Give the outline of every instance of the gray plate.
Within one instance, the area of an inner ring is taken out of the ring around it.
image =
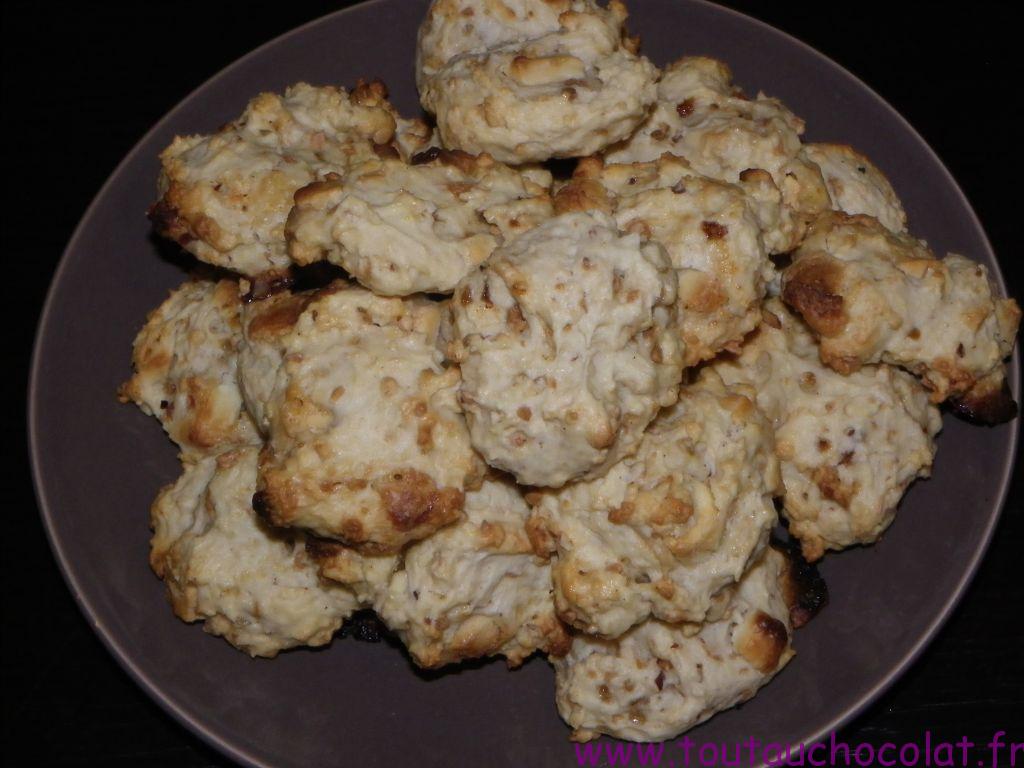
[[[166,710],[227,754],[247,764],[283,766],[392,764],[414,759],[418,765],[572,765],[576,760],[553,702],[553,674],[540,658],[511,673],[499,662],[428,676],[418,674],[395,648],[340,640],[326,650],[289,652],[274,661],[253,660],[171,616],[161,585],[148,569],[148,508],[158,488],[179,475],[174,450],[154,421],[115,400],[115,388],[128,375],[131,340],[145,317],[183,277],[179,267],[159,255],[143,212],[154,196],[158,153],[176,133],[207,132],[237,115],[251,95],[299,80],[350,85],[358,76],[379,76],[389,83],[395,102],[409,114],[416,109],[412,67],[415,36],[424,1],[378,0],[308,24],[254,51],[203,85],[160,122],[121,163],[84,216],[57,271],[39,329],[30,394],[32,456],[39,499],[55,555],[84,614],[121,664]],[[870,702],[908,666],[949,614],[982,557],[1003,501],[1016,442],[1013,425],[981,430],[947,417],[933,479],[913,487],[893,528],[877,546],[827,558],[822,569],[832,591],[831,606],[797,637],[798,659],[755,699],[690,733],[696,741],[805,741],[838,727]],[[848,142],[869,154],[889,176],[905,202],[913,230],[938,249],[962,252],[999,269],[975,214],[946,169],[910,126],[863,83],[810,48],[746,16],[699,2],[633,0],[631,28],[642,35],[645,52],[659,64],[689,52],[727,59],[744,89],[775,94],[807,120],[809,139]],[[1011,383],[1019,401],[1019,371],[1015,362]]]

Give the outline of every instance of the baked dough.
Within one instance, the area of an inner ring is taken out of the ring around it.
[[[459,369],[443,367],[437,336],[443,305],[426,299],[381,298],[361,288],[339,281],[313,294],[272,298],[249,308],[246,314],[247,353],[241,359],[240,372],[248,400],[264,400],[255,411],[269,438],[261,456],[257,508],[275,525],[297,527],[359,547],[366,552],[390,553],[460,518],[466,489],[478,486],[484,468],[470,446],[468,431],[456,401]]]
[[[712,367],[727,383],[750,385],[757,393],[757,404],[772,421],[784,488],[783,504],[791,535],[800,540],[805,559],[817,561],[825,551],[875,542],[891,523],[902,495],[915,479],[929,476],[935,449],[934,437],[941,428],[941,418],[923,386],[911,374],[884,364],[866,366],[845,376],[821,364],[813,337],[777,298],[766,303],[766,320],[737,356],[717,359]]]
[[[800,314],[820,339],[821,361],[842,373],[851,373],[866,364],[881,362],[902,366],[921,377],[937,403],[951,398],[983,421],[1000,421],[1013,417],[1016,408],[1006,389],[1004,360],[1012,350],[1021,314],[1014,299],[999,299],[985,266],[954,254],[938,261],[923,241],[888,231],[873,217],[828,213],[817,220],[782,278],[782,298]]]
[[[738,348],[740,341],[761,321],[760,303],[775,272],[764,245],[759,214],[778,215],[779,205],[771,201],[776,189],[767,172],[751,170],[733,185],[696,175],[683,159],[667,154],[653,162],[603,165],[597,157],[580,161],[571,183],[559,192],[559,199],[593,196],[594,190],[573,193],[572,186],[599,184],[607,191],[616,224],[624,231],[635,232],[664,246],[678,277],[678,324],[685,367],[714,357],[721,349]]]
[[[444,145],[476,154],[486,152],[501,161],[513,164],[592,154],[628,136],[642,122],[655,98],[656,68],[645,58],[637,55],[635,41],[626,37],[624,25],[627,14],[623,3],[613,0],[605,9],[590,1],[545,3],[539,0],[513,2],[512,16],[495,23],[497,15],[484,6],[478,22],[464,45],[449,45],[459,29],[446,30],[449,23],[433,12],[420,39],[420,93],[422,105],[436,116],[438,130]],[[456,54],[435,70],[442,57],[465,46],[467,52]],[[533,9],[535,18],[520,24],[520,20]],[[559,10],[556,25],[548,23],[555,9]]]
[[[495,476],[485,479],[479,490],[466,492],[465,518],[408,547],[402,556],[366,556],[335,542],[314,541],[309,545],[324,577],[341,582],[364,597],[385,623],[402,640],[418,666],[433,668],[473,658],[502,655],[515,667],[538,649],[555,656],[564,653],[568,645],[568,633],[555,615],[549,564],[534,554],[524,526],[530,511],[519,489],[511,481]]]
[[[716,714],[749,699],[792,659],[790,611],[786,601],[788,566],[783,555],[769,548],[737,585],[722,615],[701,626],[695,636],[682,628],[651,619],[613,641],[576,634],[567,656],[553,660],[556,673],[556,701],[560,715],[573,729],[572,739],[584,742],[604,734],[632,741],[660,741],[673,738]]]
[[[135,374],[118,390],[121,401],[133,401],[146,413],[158,418],[185,458],[192,459],[259,442],[258,433],[244,408],[237,377],[238,350],[241,343],[240,304],[237,283],[223,279],[219,282],[189,281],[175,289],[165,301],[147,317],[146,323],[135,339],[132,358]]]
[[[449,354],[462,368],[460,399],[466,413],[474,446],[491,465],[514,474],[520,483],[557,487],[574,478],[599,476],[617,459],[634,451],[643,431],[660,407],[674,403],[682,369],[675,329],[675,277],[663,248],[634,234],[621,234],[607,215],[597,212],[562,214],[498,249],[484,267],[461,282],[452,300]]]
[[[771,425],[753,403],[753,391],[744,387],[726,387],[713,372],[707,372],[696,382],[681,389],[679,402],[662,413],[646,431],[635,454],[620,460],[602,477],[529,497],[536,507],[530,527],[538,554],[554,554],[552,570],[557,610],[562,619],[584,632],[611,639],[651,617],[672,623],[704,621],[717,594],[737,581],[766,545],[777,516],[772,498],[780,489],[778,466],[774,453]]]
[[[736,182],[744,170],[757,169],[767,171],[772,177],[784,203],[782,218],[764,233],[766,245],[772,253],[788,252],[801,241],[808,219],[829,207],[829,196],[817,165],[802,157],[800,136],[805,124],[778,100],[761,95],[749,100],[734,85],[729,67],[720,61],[703,57],[684,57],[665,67],[658,84],[658,99],[652,114],[633,136],[604,153],[608,162],[623,163],[655,160],[666,151],[684,157],[697,173],[726,182]]]
[[[481,656],[502,655],[515,667],[538,649],[554,654],[565,653],[569,637],[555,614],[549,565],[534,554],[525,527],[530,509],[512,482],[496,478],[485,480],[480,490],[466,493],[465,520],[449,526],[406,550],[401,568],[391,578],[386,596],[376,609],[386,624],[400,636],[419,665],[430,668]]]
[[[375,159],[355,166],[343,177],[311,184],[298,191],[286,227],[289,255],[297,264],[307,264],[324,258],[345,268],[353,277],[379,295],[407,295],[419,292],[450,293],[459,281],[486,260],[503,239],[525,231],[551,215],[550,175],[536,171],[527,176],[484,155],[476,157],[460,152],[433,150],[414,156],[411,165],[398,158]]]
[[[301,82],[288,88],[283,95],[264,92],[251,101],[242,116],[213,135],[177,137],[161,155],[160,198],[149,213],[159,233],[174,240],[202,261],[249,276],[281,274],[291,265],[285,249],[284,226],[296,190],[330,173],[341,173],[354,161],[374,156],[373,144],[386,144],[394,138],[395,120],[382,83],[363,83],[350,93],[336,87],[315,87]]]
[[[386,596],[390,580],[403,561],[403,554],[367,554],[334,540],[311,537],[306,542],[307,552],[316,563],[322,578],[343,585],[354,593],[361,606],[371,608],[380,604]]]
[[[563,12],[594,13],[600,11],[592,0],[482,0],[434,0],[429,7],[419,30],[416,54],[417,85],[422,92],[428,79],[437,74],[449,61],[463,54],[480,54],[509,43],[519,43],[559,31],[561,25],[559,18]]]
[[[396,115],[396,128],[393,144],[398,151],[399,157],[407,162],[411,162],[414,157],[433,148],[440,148],[440,140],[434,128],[421,118],[408,119]]]
[[[284,357],[289,337],[299,317],[316,295],[316,291],[292,292],[285,290],[274,293],[263,299],[247,302],[241,308],[243,342],[239,354],[239,384],[246,409],[264,438],[268,435],[271,427],[270,408],[284,364]]]
[[[255,515],[250,502],[256,487],[257,447],[248,447],[187,463],[179,480],[163,489],[151,508],[153,534],[150,560],[153,570],[164,580],[174,613],[187,622],[203,620],[206,632],[225,637],[231,644],[253,656],[275,656],[279,651],[301,645],[324,646],[356,607],[356,599],[348,589],[319,581],[315,564],[306,554],[301,533],[274,531]]]
[[[888,179],[868,158],[847,145],[818,143],[804,145],[803,155],[816,164],[821,171],[826,184],[833,209],[854,215],[861,214],[872,216],[888,229],[894,232],[906,232],[906,215],[900,200]]]

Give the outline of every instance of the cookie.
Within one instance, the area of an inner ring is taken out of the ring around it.
[[[297,190],[329,173],[341,173],[354,161],[374,157],[374,144],[385,145],[395,137],[395,119],[381,82],[358,85],[351,93],[335,87],[316,87],[303,83],[291,86],[281,95],[264,92],[251,101],[242,116],[211,135],[178,136],[161,155],[160,198],[150,210],[150,217],[158,233],[173,240],[202,261],[246,276],[281,275],[290,265],[284,242],[284,225]]]
[[[789,533],[801,542],[804,557],[813,562],[827,551],[876,542],[894,518],[900,499],[914,480],[929,476],[936,448],[934,439],[942,424],[937,407],[929,402],[928,392],[912,375],[886,364],[867,365],[845,376],[820,363],[816,342],[802,323],[775,298],[766,303],[766,320],[735,357],[726,356],[713,362],[713,370],[730,384],[746,384],[756,391],[758,405],[772,421],[784,488],[783,512],[789,523]]]
[[[134,374],[119,390],[120,400],[134,402],[146,413],[156,417],[187,460],[259,442],[259,436],[244,406],[237,375],[238,354],[242,339],[238,287],[234,281],[189,281],[180,286],[151,314],[134,341],[132,358]]]
[[[633,741],[661,741],[675,737],[713,716],[750,698],[792,659],[790,610],[786,600],[788,569],[784,556],[769,548],[738,585],[721,615],[701,626],[696,634],[688,634],[682,627],[648,619],[613,642],[577,634],[566,657],[552,660],[556,671],[556,701],[560,715],[573,729],[572,739],[585,742],[602,734]]]
[[[479,490],[466,492],[465,519],[448,526],[425,539],[410,545],[401,556],[367,556],[336,542],[314,540],[308,546],[324,577],[340,582],[360,596],[405,645],[415,662],[421,667],[434,668],[468,659],[502,655],[515,667],[537,650],[559,656],[568,646],[568,634],[555,614],[549,564],[534,554],[525,527],[530,512],[520,490],[508,479],[495,476],[486,478]]]
[[[251,447],[203,458],[186,466],[180,479],[161,491],[151,510],[153,531],[150,560],[153,570],[165,583],[173,610],[184,622],[203,621],[206,632],[224,637],[231,644],[253,656],[273,657],[280,651],[297,646],[319,646],[329,643],[334,633],[357,606],[355,596],[344,587],[319,581],[315,563],[306,555],[302,535],[271,530],[253,511],[251,501],[256,488],[257,448]]]
[[[621,234],[610,218],[601,212],[568,213],[547,221],[498,250],[483,267],[458,285],[450,305],[449,356],[462,367],[460,395],[474,446],[491,465],[514,474],[520,483],[557,487],[574,478],[598,476],[619,457],[634,451],[645,428],[661,407],[674,402],[681,370],[675,323],[675,275],[662,248],[633,234]]]
[[[723,62],[703,57],[684,57],[665,67],[658,84],[658,99],[652,114],[633,136],[605,152],[607,162],[624,163],[655,160],[666,151],[685,158],[697,173],[726,182],[737,182],[744,171],[758,168],[770,174],[784,203],[784,218],[763,233],[771,253],[786,253],[801,241],[808,219],[829,207],[828,192],[818,167],[803,156],[800,138],[805,123],[777,100],[761,94],[750,100],[733,84],[731,71]]]
[[[603,164],[596,158],[581,161],[571,182],[559,192],[559,200],[579,197],[571,192],[574,185],[598,183],[608,192],[608,202],[618,227],[662,244],[678,276],[678,325],[685,367],[713,357],[724,349],[737,348],[742,339],[761,322],[760,303],[774,274],[761,233],[763,209],[771,209],[774,186],[766,172],[749,172],[736,184],[728,184],[697,175],[683,159],[666,154],[653,163]]]
[[[435,150],[413,156],[411,165],[398,158],[375,159],[355,166],[344,176],[312,184],[299,190],[286,227],[289,255],[297,264],[307,264],[324,258],[345,268],[353,277],[379,295],[408,295],[419,292],[450,293],[458,282],[484,262],[505,238],[515,236],[551,216],[550,176],[537,171],[527,176],[484,155],[478,157],[459,152]]]
[[[428,668],[484,656],[502,655],[515,667],[537,650],[557,654],[565,652],[569,637],[555,614],[549,565],[535,556],[525,529],[530,510],[518,488],[508,480],[486,479],[480,490],[466,493],[465,520],[444,529],[407,549],[401,567],[391,578],[386,596],[377,606],[378,615],[401,638],[418,664]]]
[[[904,367],[922,378],[935,403],[951,399],[984,422],[1011,419],[1017,410],[1005,386],[1005,360],[1011,353],[1022,313],[1014,300],[1000,298],[985,266],[952,253],[939,261],[923,241],[889,231],[871,216],[850,216],[837,212],[820,216],[782,276],[782,298],[799,313],[819,338],[821,361],[843,374],[852,372],[864,365],[881,362]]]
[[[319,536],[336,539],[368,553],[391,553],[461,517],[465,491],[479,485],[483,469],[471,446],[465,422],[455,399],[460,376],[457,368],[445,367],[436,342],[443,305],[424,299],[385,298],[340,281],[309,295],[278,298],[246,309],[246,352],[241,359],[240,374],[249,399],[266,398],[256,412],[267,433],[267,444],[261,455],[257,509],[275,525],[303,528]]]
[[[438,132],[445,146],[477,154],[485,152],[505,163],[516,164],[592,154],[629,136],[644,119],[655,98],[656,69],[647,59],[636,54],[635,43],[625,35],[625,6],[613,1],[605,9],[592,2],[575,2],[557,16],[558,27],[537,36],[528,36],[552,25],[527,23],[515,38],[481,49],[487,34],[470,43],[470,51],[453,56],[432,74],[421,73],[421,104],[436,116]],[[421,65],[436,54],[420,54]],[[493,40],[509,38],[504,28]]]
[[[564,13],[593,13],[599,10],[593,0],[507,0],[478,2],[480,0],[434,0],[429,7],[418,32],[416,55],[417,85],[422,92],[428,79],[437,74],[449,61],[462,54],[479,54],[509,43],[519,43],[559,31],[561,24],[558,18]]]
[[[853,215],[862,214],[874,217],[886,228],[897,233],[906,231],[906,215],[900,200],[888,179],[869,159],[848,145],[816,143],[804,145],[803,155],[817,165],[821,171],[826,184],[833,209]]]
[[[553,554],[552,573],[559,616],[582,632],[612,640],[650,617],[675,624],[704,622],[718,594],[739,580],[766,544],[777,517],[772,498],[780,488],[771,425],[754,404],[752,391],[742,387],[727,387],[712,373],[683,388],[678,403],[662,412],[644,434],[636,452],[613,465],[603,477],[530,496],[536,508],[530,525],[539,554]]]

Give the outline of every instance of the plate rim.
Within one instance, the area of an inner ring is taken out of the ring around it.
[[[201,713],[191,713],[186,706],[164,692],[132,658],[99,620],[89,598],[82,589],[53,522],[53,510],[48,501],[40,449],[38,384],[40,379],[43,343],[56,299],[56,289],[87,224],[95,215],[100,202],[148,140],[168,123],[184,105],[215,82],[284,41],[335,18],[382,3],[388,0],[365,0],[301,24],[261,44],[224,66],[187,93],[138,139],[110,173],[81,216],[51,276],[34,334],[28,384],[26,417],[32,482],[38,509],[51,553],[80,613],[111,656],[141,690],[167,714],[210,747],[243,766],[274,768],[274,763],[268,763],[206,725]],[[988,551],[1006,505],[1024,422],[1011,431],[996,494],[980,542],[957,582],[940,609],[911,646],[872,688],[800,743],[813,743],[846,726],[873,704],[907,672],[937,636],[962,601]],[[872,87],[840,63],[795,36],[768,23],[730,7],[707,0],[683,0],[757,27],[762,34],[777,35],[860,87],[889,114],[928,155],[964,207],[995,267],[992,276],[1004,296],[1008,295],[1005,277],[985,228],[960,185],[941,158],[911,123]],[[1009,385],[1017,402],[1021,400],[1021,367],[1016,345],[1007,367]]]

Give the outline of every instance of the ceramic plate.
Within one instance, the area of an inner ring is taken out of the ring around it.
[[[158,489],[179,475],[174,449],[153,420],[115,400],[115,389],[129,374],[131,341],[146,316],[185,275],[175,249],[153,239],[144,211],[154,198],[159,152],[178,133],[209,132],[239,114],[250,96],[298,81],[351,85],[359,77],[382,77],[404,114],[418,111],[413,78],[414,42],[425,1],[378,0],[322,18],[260,47],[207,82],[171,112],[127,156],[92,203],[72,238],[53,282],[39,331],[30,394],[32,454],[39,499],[56,557],[82,610],[119,662],[164,708],[212,744],[242,763],[263,766],[416,765],[565,766],[577,761],[554,705],[552,670],[540,657],[511,673],[500,660],[433,674],[418,673],[396,647],[338,639],[327,649],[290,651],[271,661],[254,660],[172,616],[160,583],[148,569],[148,508]],[[997,519],[1013,457],[1015,425],[982,430],[947,416],[932,479],[912,487],[891,530],[877,546],[827,557],[821,569],[831,589],[831,605],[796,638],[797,659],[752,701],[690,732],[694,741],[806,741],[837,727],[863,708],[907,667],[947,617],[980,561]],[[848,142],[867,154],[887,173],[903,199],[913,231],[939,251],[959,251],[987,264],[1000,280],[994,256],[974,213],[944,166],[909,125],[863,83],[813,50],[777,30],[734,12],[695,1],[633,0],[630,27],[642,36],[644,52],[660,65],[684,54],[707,54],[727,60],[744,90],[777,95],[808,122],[807,139]],[[1011,384],[1019,401],[1019,371],[1014,367]]]

